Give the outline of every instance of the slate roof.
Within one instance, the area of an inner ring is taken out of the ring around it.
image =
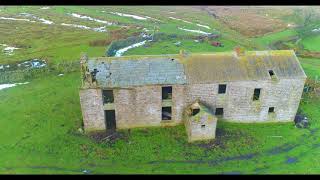
[[[209,83],[248,80],[271,80],[268,70],[273,70],[278,78],[307,78],[294,52],[290,50],[277,50],[275,51],[247,51],[245,55],[241,56],[237,56],[234,52],[230,52],[203,54],[196,53],[184,56],[182,55],[165,55],[143,56],[137,56],[98,58],[93,58],[88,61],[88,66],[90,71],[96,69],[99,71],[96,76],[99,86],[112,88],[117,87],[126,87],[146,85],[183,84]]]
[[[231,53],[203,54],[193,54],[184,59],[185,68],[185,72],[187,76],[188,83],[203,83],[222,82],[246,80],[270,80],[269,70],[273,70],[277,78],[283,79],[300,78],[305,78],[306,76],[294,52],[295,51],[283,50],[279,50],[277,51],[250,51],[242,56],[236,56],[235,54]]]
[[[126,87],[146,85],[167,84],[186,84],[186,77],[184,73],[184,69],[182,64],[177,61],[167,57],[155,57],[153,58],[142,59],[114,60],[105,61],[93,60],[89,60],[88,65],[90,71],[96,69],[99,71],[96,75],[97,81],[100,86],[105,87]]]

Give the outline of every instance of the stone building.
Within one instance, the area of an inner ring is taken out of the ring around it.
[[[290,50],[278,50],[276,51],[265,51],[227,52],[203,54],[179,52],[181,54],[167,55],[133,56],[115,57],[106,57],[90,58],[83,56],[81,60],[82,76],[83,83],[80,92],[80,99],[83,116],[84,127],[86,132],[95,131],[111,131],[117,129],[140,127],[177,125],[184,122],[183,114],[186,108],[195,102],[199,102],[222,121],[245,122],[284,122],[293,121],[298,108],[306,78],[305,74],[294,52]]]

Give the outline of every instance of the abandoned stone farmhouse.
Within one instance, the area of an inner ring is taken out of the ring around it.
[[[293,50],[222,52],[205,54],[180,52],[180,54],[168,55],[158,55],[90,58],[83,56],[81,60],[82,76],[82,86],[80,90],[80,99],[83,116],[84,127],[86,132],[99,131],[112,131],[116,129],[121,129],[137,127],[160,126],[169,126],[184,123],[190,140],[214,138],[217,121],[250,122],[282,122],[293,121],[297,111],[302,94],[306,76]]]

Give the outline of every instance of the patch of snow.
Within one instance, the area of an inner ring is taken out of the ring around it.
[[[147,32],[151,31],[147,29],[148,28],[143,28],[143,31]]]
[[[198,26],[203,27],[209,29],[211,29],[209,26],[200,24],[195,24]]]
[[[31,14],[27,13],[20,13],[20,15],[33,18],[38,20],[42,22],[40,23],[46,24],[50,24],[48,25],[53,24],[54,24],[52,21],[44,19],[45,18],[40,18]]]
[[[159,22],[163,22],[161,20],[147,16],[145,16],[146,18],[154,20]]]
[[[38,61],[31,61],[31,67],[36,68],[40,68],[46,66],[46,64],[41,63]]]
[[[150,38],[150,35],[143,33],[140,35],[144,38]]]
[[[178,29],[190,32],[193,32],[207,35],[211,34],[212,33],[208,33],[203,31],[198,30],[186,29],[179,27]]]
[[[107,31],[105,26],[101,27],[95,28],[92,28],[93,31],[100,32],[106,32]]]
[[[45,10],[50,9],[50,7],[43,7],[39,9]]]
[[[123,55],[123,53],[124,53],[130,49],[144,45],[146,42],[146,40],[144,40],[144,41],[130,45],[130,46],[120,49],[116,52],[115,57],[119,57]]]
[[[82,19],[87,19],[88,20],[97,22],[109,25],[113,25],[113,23],[107,21],[94,18],[87,16],[79,15],[81,14],[72,13],[71,16]]]
[[[193,24],[193,23],[185,20],[173,17],[168,17],[171,19],[182,21],[186,23]]]
[[[26,82],[24,83],[20,83],[6,84],[0,84],[0,90],[12,87],[19,85],[29,84],[28,83],[30,82]]]
[[[13,51],[17,49],[21,49],[19,48],[13,47],[6,45],[2,45],[6,47],[4,48],[3,51],[6,55],[13,55]]]
[[[33,22],[37,22],[36,21],[32,21],[28,19],[22,19],[16,18],[4,17],[0,17],[0,19],[4,20],[8,20],[21,21]]]
[[[319,32],[320,30],[320,28],[316,28],[318,29],[313,29],[312,32]]]
[[[181,44],[181,42],[179,41],[173,44],[177,45],[175,46],[180,46]]]
[[[111,12],[109,13],[113,14],[125,17],[129,17],[139,20],[147,20],[147,18],[146,17],[136,16],[138,15],[127,14],[116,12]]]
[[[108,30],[104,29],[107,27],[104,27],[93,28],[86,26],[82,25],[72,24],[61,23],[62,26],[66,26],[78,28],[82,29],[91,30],[98,32],[105,32]]]

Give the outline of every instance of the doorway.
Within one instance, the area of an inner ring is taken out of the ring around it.
[[[112,132],[116,130],[116,123],[115,114],[115,110],[105,110],[105,118],[107,131],[112,131]]]

